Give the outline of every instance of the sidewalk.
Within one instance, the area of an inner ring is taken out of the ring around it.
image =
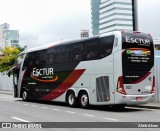
[[[0,88],[0,94],[4,94],[13,95],[13,91],[9,90],[1,90]]]
[[[132,107],[144,108],[153,109],[160,109],[160,102],[152,102],[154,103],[142,104],[137,105],[133,106],[129,106]]]

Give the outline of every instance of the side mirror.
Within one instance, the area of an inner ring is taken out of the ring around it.
[[[8,76],[9,78],[11,74],[10,70],[8,73]]]
[[[27,67],[22,67],[22,69],[23,71],[27,69]]]

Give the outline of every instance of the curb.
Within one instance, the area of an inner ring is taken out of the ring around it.
[[[0,94],[2,94],[13,95],[12,91],[4,90],[0,90]]]
[[[160,109],[160,106],[156,106],[146,105],[138,105],[134,106],[128,106],[131,107],[135,107],[142,108],[155,109]]]

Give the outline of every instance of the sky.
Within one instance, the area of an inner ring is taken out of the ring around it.
[[[19,30],[20,40],[20,45],[24,46],[25,44],[29,48],[54,42],[64,40],[80,38],[80,31],[84,29],[89,29],[91,34],[91,7],[90,0],[0,0],[1,5],[0,8],[0,24],[6,23],[10,24],[10,29]],[[139,29],[141,31],[150,33],[154,37],[160,37],[160,0],[138,0],[138,7]]]

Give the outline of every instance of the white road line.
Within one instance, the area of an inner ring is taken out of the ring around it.
[[[35,105],[30,105],[33,107],[38,107]]]
[[[69,111],[65,111],[68,113],[74,113],[76,112]]]
[[[86,114],[81,114],[85,116],[94,117],[94,115]]]
[[[23,105],[28,106],[30,104],[25,104]]]
[[[22,103],[16,102],[17,104],[21,104]]]
[[[106,120],[117,121],[119,121],[117,119],[109,118],[103,118]]]
[[[51,110],[58,111],[62,111],[59,109],[53,109]]]
[[[46,107],[41,107],[41,108],[45,109],[49,109]]]
[[[11,117],[11,118],[24,122],[29,122],[29,121],[16,117]]]

